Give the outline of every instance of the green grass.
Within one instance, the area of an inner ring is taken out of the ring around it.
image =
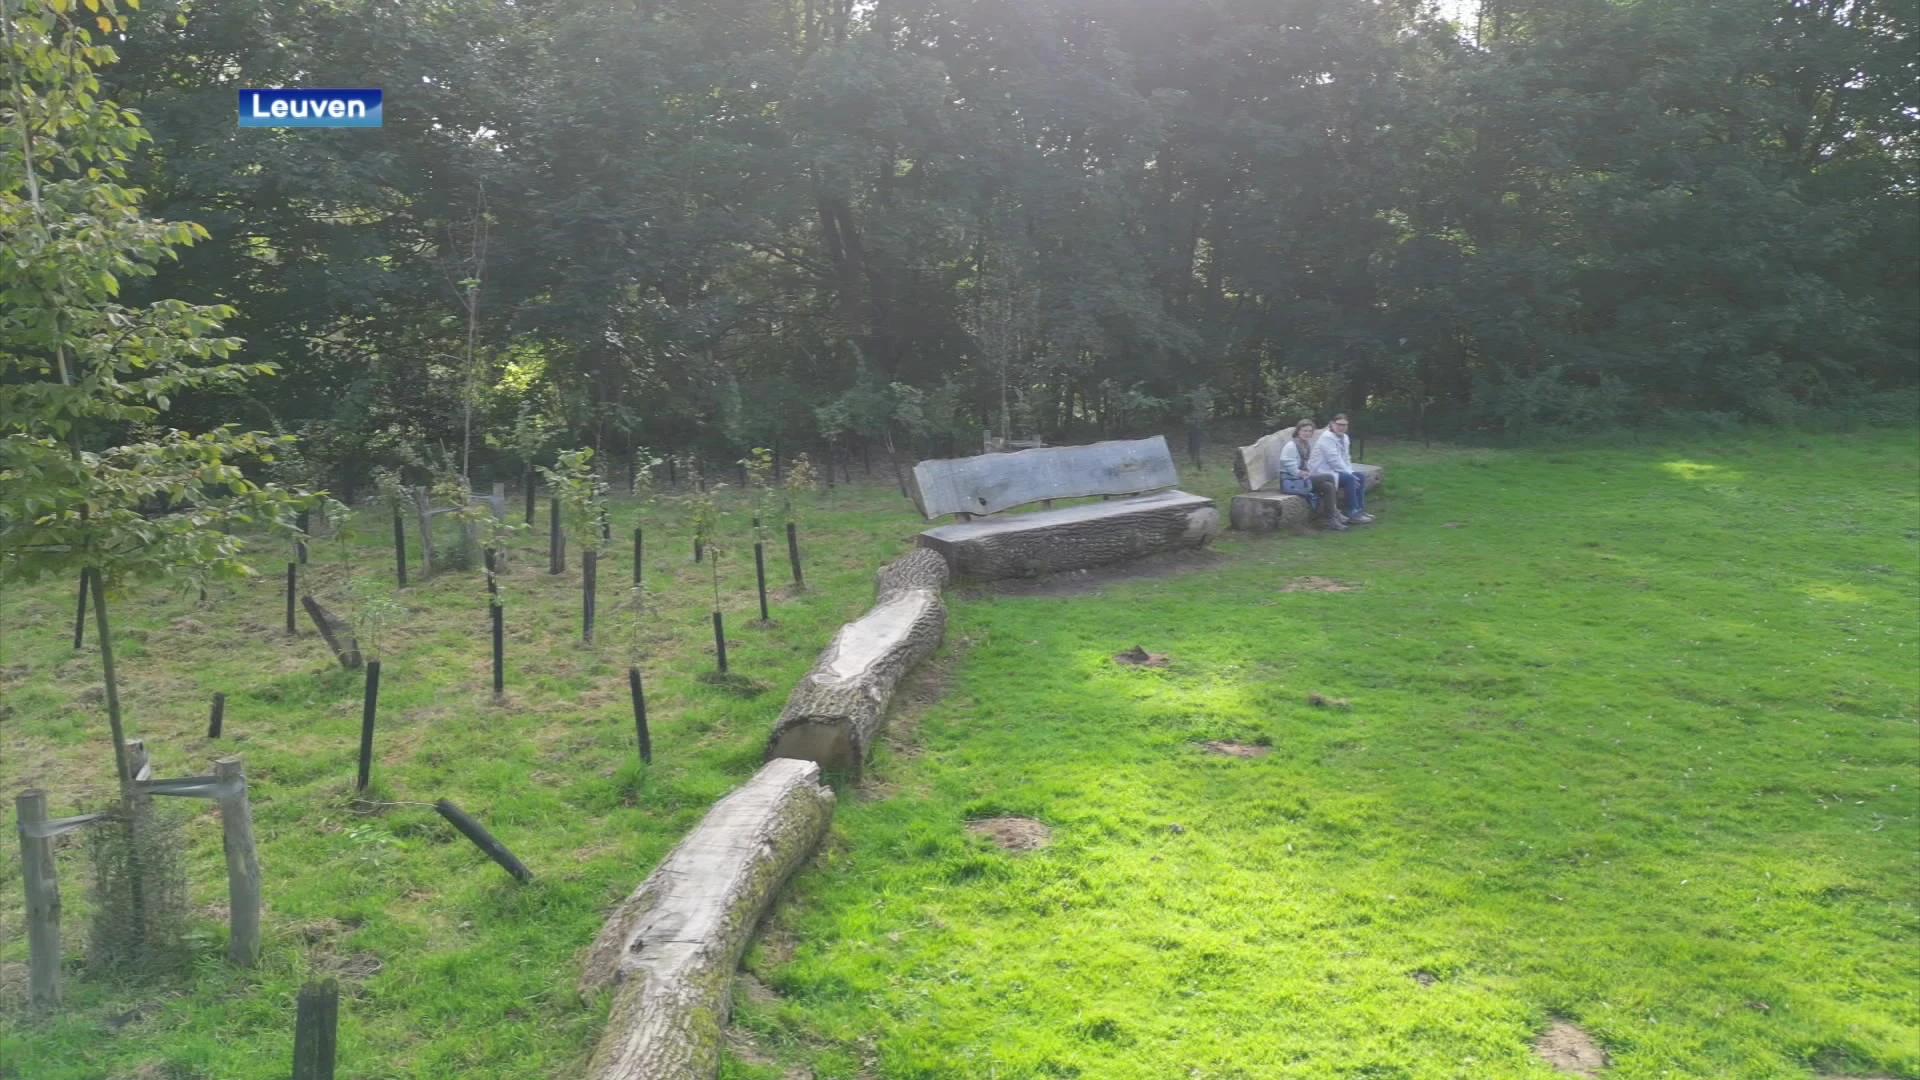
[[[881,757],[875,787],[890,797],[842,804],[834,849],[806,872],[750,967],[767,988],[742,1006],[738,1023],[755,1036],[725,1075],[914,1078],[1551,1077],[1529,1044],[1555,1016],[1580,1024],[1613,1054],[1612,1077],[1794,1077],[1820,1073],[1920,1075],[1916,654],[1917,459],[1912,437],[1820,441],[1821,487],[1787,483],[1813,456],[1790,437],[1592,452],[1378,452],[1391,471],[1377,526],[1333,537],[1226,540],[1217,568],[1105,586],[1096,595],[955,598],[948,692],[919,722],[914,750]],[[1028,814],[1054,829],[1050,848],[1009,855],[962,831],[967,818]],[[1273,744],[1264,759],[1224,759],[1194,745],[1209,738]],[[1108,657],[1137,643],[1173,657],[1166,669],[1118,667]],[[1303,574],[1362,585],[1356,592],[1279,592]],[[1351,700],[1349,709],[1309,707],[1309,692]]]
[[[733,1080],[1077,1077],[1550,1077],[1528,1046],[1552,1016],[1578,1022],[1614,1054],[1612,1077],[1920,1076],[1916,910],[1920,465],[1913,438],[1877,433],[1819,446],[1821,488],[1781,484],[1812,456],[1789,435],[1550,453],[1369,448],[1390,471],[1377,525],[1341,535],[1225,540],[1213,565],[1069,596],[952,592],[943,698],[905,712],[865,783],[843,789],[833,836],[751,956],[725,1075]],[[225,966],[221,924],[205,912],[191,973],[157,985],[68,978],[69,1007],[52,1020],[24,1016],[18,859],[0,859],[0,1076],[240,1078],[285,1075],[295,988],[312,973],[342,972],[342,1078],[576,1076],[604,1014],[573,999],[578,959],[603,917],[719,795],[750,773],[778,705],[835,628],[869,604],[871,573],[921,526],[888,485],[826,495],[808,520],[810,593],[779,600],[774,629],[752,628],[751,550],[728,554],[730,660],[769,689],[749,698],[696,681],[711,664],[705,569],[689,562],[684,528],[657,513],[647,520],[655,587],[671,604],[647,644],[656,767],[634,765],[614,600],[629,563],[604,568],[601,644],[577,645],[577,572],[554,580],[527,539],[508,587],[512,684],[505,708],[488,703],[484,600],[477,574],[446,574],[406,591],[409,613],[387,650],[376,797],[405,804],[448,797],[481,818],[540,875],[520,887],[418,804],[351,812],[359,691],[309,631],[284,641],[276,580],[241,586],[204,609],[158,592],[119,600],[131,728],[154,746],[161,775],[199,772],[219,752],[246,755],[268,893],[267,954],[253,973]],[[99,707],[79,704],[98,663],[67,648],[72,596],[64,585],[4,599],[0,792],[46,785],[60,815],[109,800],[112,769]],[[1055,830],[1048,849],[1008,855],[963,831],[969,817],[1033,815]],[[217,822],[191,803],[196,901],[223,900]],[[84,858],[62,850],[70,955],[82,940]],[[1206,738],[1272,743],[1268,757],[1230,760],[1197,749]],[[201,739],[212,691],[228,691],[229,743]],[[1168,668],[1119,668],[1108,656],[1135,643],[1173,657]],[[366,573],[389,572],[376,521],[354,557]],[[1349,592],[1279,592],[1305,574],[1361,585]],[[1224,498],[1232,481],[1216,463],[1184,486]],[[339,577],[324,543],[315,551],[322,596]],[[1309,691],[1351,700],[1347,709],[1308,707]]]
[[[361,698],[361,676],[338,668],[302,613],[298,639],[283,634],[283,553],[261,555],[263,576],[195,604],[156,587],[112,603],[130,735],[147,739],[159,776],[201,774],[222,753],[245,756],[267,903],[264,959],[256,972],[223,963],[225,882],[217,817],[209,802],[162,805],[191,815],[193,899],[202,906],[191,973],[155,985],[88,979],[77,970],[85,937],[87,864],[78,833],[67,834],[57,857],[66,904],[67,1006],[49,1020],[23,1015],[26,950],[17,846],[0,859],[0,1077],[64,1080],[283,1077],[291,1060],[293,995],[308,976],[341,975],[340,1076],[364,1078],[515,1078],[576,1075],[605,1014],[574,999],[579,957],[607,912],[717,799],[755,769],[772,717],[835,627],[871,603],[873,573],[915,530],[891,484],[821,494],[802,519],[809,591],[790,590],[783,535],[768,550],[774,626],[757,624],[747,510],[733,497],[723,569],[730,669],[765,690],[701,683],[713,667],[709,565],[693,565],[684,514],[660,508],[647,512],[649,587],[667,607],[645,634],[647,690],[656,764],[638,766],[625,676],[630,638],[617,608],[631,575],[632,504],[616,507],[614,554],[602,568],[598,644],[580,645],[578,553],[564,578],[546,574],[543,503],[537,535],[521,534],[506,580],[508,698],[491,704],[485,585],[479,573],[445,573],[420,582],[417,541],[411,541],[414,580],[386,645],[372,799],[401,804],[356,814],[353,793]],[[71,652],[71,590],[64,582],[8,597],[0,611],[0,690],[12,712],[0,721],[0,786],[10,819],[14,791],[46,786],[56,817],[112,802],[114,773],[104,711],[85,692],[100,681],[97,647]],[[520,886],[442,822],[429,804],[444,796],[479,818],[538,875]],[[350,556],[362,575],[392,580],[391,532],[384,514],[369,513]],[[317,595],[342,612],[342,552],[321,540],[310,568]],[[228,693],[224,739],[204,739],[212,692]]]

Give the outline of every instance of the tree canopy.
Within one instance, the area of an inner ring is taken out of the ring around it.
[[[1442,13],[1400,0],[980,0],[651,0],[622,4],[248,0],[154,0],[129,18],[103,92],[142,115],[154,143],[129,166],[159,217],[201,223],[209,235],[128,291],[232,307],[239,362],[276,364],[279,379],[181,393],[183,416],[294,432],[348,489],[411,445],[459,455],[471,406],[476,460],[504,477],[525,471],[510,434],[530,416],[614,462],[641,446],[735,459],[757,445],[796,451],[850,439],[936,452],[975,446],[982,428],[1068,439],[1235,418],[1266,422],[1341,407],[1403,431],[1602,427],[1660,417],[1783,420],[1807,409],[1910,409],[1920,328],[1920,227],[1915,214],[1920,15],[1909,0],[1498,0]],[[259,84],[384,87],[382,130],[238,129],[232,91]]]

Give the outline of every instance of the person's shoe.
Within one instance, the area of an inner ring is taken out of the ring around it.
[[[1376,519],[1371,515],[1363,512],[1359,514],[1350,516],[1347,521],[1356,524],[1366,524],[1371,523]]]
[[[1328,520],[1323,524],[1323,528],[1329,531],[1347,531],[1349,527],[1344,521],[1336,520]]]

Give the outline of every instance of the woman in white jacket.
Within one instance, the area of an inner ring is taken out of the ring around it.
[[[1312,471],[1309,466],[1316,426],[1312,418],[1302,418],[1296,424],[1292,436],[1281,450],[1280,466],[1284,479],[1296,481],[1306,480],[1310,486],[1314,499],[1324,505],[1325,527],[1332,530],[1344,530],[1348,527],[1339,505],[1337,480],[1332,473]]]

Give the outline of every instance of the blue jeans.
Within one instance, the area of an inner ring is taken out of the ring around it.
[[[1347,505],[1346,514],[1350,517],[1364,513],[1364,478],[1357,473],[1349,472],[1335,472],[1339,488],[1346,496],[1345,500]]]

